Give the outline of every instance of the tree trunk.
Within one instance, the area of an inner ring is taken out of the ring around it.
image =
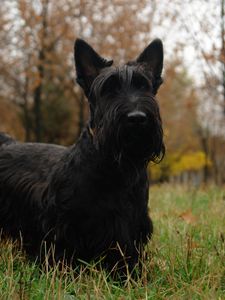
[[[48,10],[49,0],[43,0],[42,5],[42,38],[41,40],[39,54],[38,58],[39,60],[37,70],[38,68],[38,76],[40,81],[38,86],[35,88],[34,93],[34,104],[35,126],[35,130],[34,128],[36,142],[41,142],[42,140],[42,114],[41,110],[42,102],[42,92],[43,88],[44,70],[45,55],[46,47],[45,42],[47,34],[47,30],[48,26],[47,20]]]
[[[223,98],[224,112],[224,116],[225,114],[225,25],[224,19],[225,15],[224,12],[225,0],[221,0],[221,54],[222,72],[222,78],[223,94]]]
[[[205,130],[199,127],[197,132],[198,132],[203,153],[205,154],[205,164],[203,170],[203,182],[206,184],[208,182],[209,174],[208,162],[209,158],[209,134],[208,129]]]
[[[42,116],[41,111],[42,93],[42,89],[44,74],[44,68],[43,64],[44,60],[44,51],[42,50],[40,50],[39,55],[39,61],[38,72],[40,81],[38,86],[35,88],[34,93],[34,107],[35,125],[34,129],[35,135],[35,141],[37,142],[41,142],[42,138]]]
[[[25,142],[29,142],[31,139],[30,132],[31,134],[31,129],[30,125],[31,125],[29,112],[28,101],[28,92],[29,82],[29,78],[26,74],[25,83],[23,99],[24,98],[23,110],[24,114],[24,118],[25,136]]]

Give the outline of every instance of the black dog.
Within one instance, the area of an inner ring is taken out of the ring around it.
[[[59,260],[63,259],[76,264],[78,259],[88,262],[102,257],[103,266],[110,270],[121,270],[126,266],[131,271],[136,264],[141,251],[151,236],[153,229],[148,213],[148,190],[149,186],[146,168],[149,161],[160,161],[164,154],[163,133],[159,110],[155,95],[162,82],[161,75],[163,64],[163,48],[160,40],[154,40],[140,55],[136,60],[119,67],[112,67],[113,62],[103,59],[83,40],[78,39],[75,44],[75,60],[77,75],[77,81],[83,89],[88,99],[90,107],[90,120],[76,144],[68,148],[56,145],[32,143],[18,143],[5,134],[0,134],[0,227],[5,235],[15,238],[22,236],[24,246],[29,254],[39,257],[44,240],[47,251],[53,244],[55,252],[54,259]]]

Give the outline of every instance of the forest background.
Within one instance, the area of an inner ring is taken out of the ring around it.
[[[0,131],[6,132],[21,141],[56,143],[70,145],[76,141],[88,117],[88,105],[81,90],[75,82],[75,73],[73,55],[73,45],[77,37],[83,38],[89,43],[104,57],[114,59],[115,63],[121,63],[135,58],[147,45],[155,37],[161,38],[164,44],[165,57],[164,74],[164,84],[161,88],[158,95],[164,126],[166,148],[167,152],[164,161],[158,165],[150,166],[149,171],[152,182],[164,182],[162,181],[189,183],[197,186],[203,183],[213,182],[222,185],[225,181],[225,33],[224,0],[205,1],[201,0],[182,1],[154,0],[98,0],[94,1],[72,0],[1,0],[0,11]]]

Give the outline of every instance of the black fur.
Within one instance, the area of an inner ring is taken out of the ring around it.
[[[144,245],[151,236],[153,229],[151,220],[148,214],[148,190],[149,186],[146,168],[149,161],[160,161],[164,155],[163,132],[159,110],[155,95],[162,81],[161,76],[163,61],[163,52],[161,40],[155,40],[146,48],[136,60],[119,67],[112,67],[112,61],[107,61],[99,56],[86,42],[78,39],[75,44],[75,61],[77,72],[77,81],[83,89],[88,99],[90,107],[90,120],[84,129],[77,143],[69,147],[37,143],[18,143],[5,134],[0,134],[0,226],[5,234],[15,238],[22,236],[24,246],[30,255],[41,256],[44,240],[47,250],[54,244],[55,260],[65,259],[65,261],[76,265],[78,259],[88,262],[103,257],[102,264],[109,270],[124,270],[126,264],[131,272],[137,262]]]

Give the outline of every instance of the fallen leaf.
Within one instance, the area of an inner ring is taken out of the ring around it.
[[[190,245],[191,249],[195,249],[200,248],[200,245],[197,243],[192,241]]]
[[[191,224],[195,224],[197,221],[197,217],[193,215],[192,211],[191,210],[190,208],[189,210],[187,210],[180,214],[179,217],[185,221],[186,223]]]

